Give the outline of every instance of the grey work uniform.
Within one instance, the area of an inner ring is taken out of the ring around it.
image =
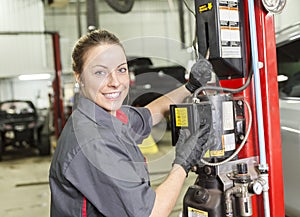
[[[144,158],[137,145],[150,134],[152,123],[151,115],[149,110],[145,108],[135,108],[128,106],[122,106],[121,110],[124,117],[128,119],[128,124],[124,123],[107,112],[103,109],[84,97],[80,97],[76,108],[67,122],[58,141],[51,165],[50,172],[51,204],[51,216],[54,217],[92,217],[96,216],[119,217],[144,217],[149,216],[153,207],[155,198],[155,192],[150,186],[149,177]]]

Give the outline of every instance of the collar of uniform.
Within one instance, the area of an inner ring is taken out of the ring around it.
[[[77,109],[80,111],[89,118],[95,122],[99,125],[120,127],[128,122],[128,119],[125,113],[121,111],[118,112],[119,116],[123,116],[119,118],[117,118],[109,113],[101,107],[87,98],[83,96],[79,96],[78,104]]]
[[[118,118],[122,123],[127,124],[128,122],[128,116],[121,110],[117,110],[116,113],[117,120]]]

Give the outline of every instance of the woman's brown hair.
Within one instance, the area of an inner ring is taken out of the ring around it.
[[[72,68],[75,73],[77,73],[81,74],[82,72],[86,53],[92,48],[96,46],[108,44],[115,44],[120,46],[124,49],[119,39],[114,34],[109,32],[105,30],[95,30],[83,36],[78,40],[73,49],[72,56]]]

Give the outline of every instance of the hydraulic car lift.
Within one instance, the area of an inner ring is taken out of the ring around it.
[[[54,64],[55,72],[53,82],[52,80],[53,94],[54,94],[53,99],[49,99],[50,101],[50,106],[52,110],[53,114],[53,122],[54,132],[57,139],[65,123],[64,109],[63,102],[63,96],[61,80],[62,73],[62,69],[60,47],[60,36],[58,32],[53,32],[45,31],[41,32],[35,31],[10,31],[8,32],[0,32],[0,35],[50,35],[52,39],[53,51]],[[51,134],[50,129],[46,132],[50,135]],[[51,128],[50,125],[49,128]]]
[[[198,52],[204,56],[209,52],[209,59],[213,65],[217,76],[220,80],[219,87],[203,87],[196,91],[193,97],[193,103],[187,104],[180,104],[171,106],[172,131],[173,143],[176,143],[179,129],[186,128],[192,131],[203,122],[211,121],[215,139],[201,160],[202,163],[193,169],[198,175],[195,185],[191,186],[185,195],[183,217],[246,216],[284,217],[284,204],[283,181],[278,92],[276,50],[273,14],[266,10],[261,0],[233,0],[229,1],[215,0],[195,0],[195,7],[198,42]],[[210,95],[206,91],[215,91],[219,93]],[[202,92],[206,93],[206,97],[197,95]],[[226,143],[230,143],[230,148],[226,147]],[[203,117],[202,112],[207,112]],[[232,125],[232,129],[227,126]],[[225,108],[229,105],[229,109]]]

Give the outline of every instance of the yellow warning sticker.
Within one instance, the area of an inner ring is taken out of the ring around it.
[[[213,157],[217,157],[226,155],[225,154],[224,148],[225,150],[224,144],[224,140],[223,142],[224,138],[222,135],[222,149],[216,150],[210,150],[210,155]]]
[[[208,217],[208,212],[207,212],[197,209],[190,207],[188,207],[188,217]]]
[[[187,108],[175,108],[175,115],[176,127],[188,127],[188,112]]]
[[[200,5],[199,8],[198,7],[200,13],[206,12],[207,11],[212,10],[213,6],[212,2],[202,5]]]
[[[224,156],[224,150],[211,150],[210,152],[210,156],[214,157],[223,156]]]
[[[207,150],[204,156],[204,158],[209,158],[210,156],[210,152],[211,151]]]

